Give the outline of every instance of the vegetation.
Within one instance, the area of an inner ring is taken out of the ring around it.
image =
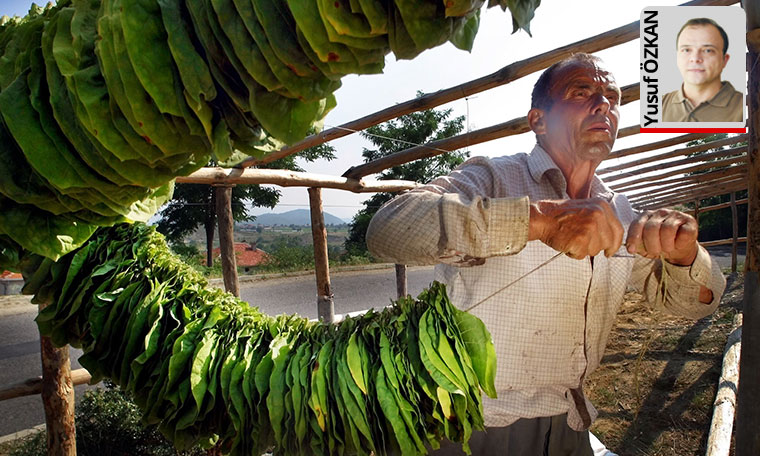
[[[699,217],[699,237],[701,241],[733,238],[731,207],[701,213]],[[747,222],[747,205],[737,205],[737,213],[739,236],[746,236]],[[730,201],[730,194],[726,194],[700,200],[700,208]],[[688,142],[687,147],[711,142],[726,138],[727,134],[723,133],[708,136],[704,138]],[[727,149],[728,147],[723,146],[691,154],[689,156],[702,155]],[[693,172],[691,176],[727,168],[724,166]],[[735,193],[736,201],[748,197],[747,189]],[[694,203],[688,203],[684,205],[690,210],[694,210]],[[733,148],[747,144],[745,141],[729,147]]]
[[[201,226],[205,229],[206,241],[206,265],[213,266],[212,254],[216,221],[216,188],[206,184],[176,184],[173,199],[158,212],[161,217],[157,224],[157,230],[165,235],[170,244],[181,244],[184,238]],[[279,200],[281,191],[258,185],[237,185],[232,188],[232,205],[233,219],[238,222],[249,221],[256,219],[249,211],[254,207],[266,207],[273,208]],[[333,160],[335,150],[331,145],[323,144],[305,150],[293,156],[286,157],[263,166],[267,168],[304,171],[297,163],[296,158],[312,161],[322,159]],[[213,161],[208,166],[217,166]]]
[[[464,129],[464,115],[450,119],[452,109],[442,110],[430,109],[424,111],[408,114],[365,130],[362,135],[374,145],[375,149],[364,149],[362,154],[366,163],[392,154],[408,148],[412,145],[425,143],[457,135]],[[447,174],[468,157],[468,152],[455,152],[442,153],[434,157],[418,160],[383,171],[380,175],[379,179],[402,179],[425,183],[440,175]],[[365,207],[354,216],[345,246],[349,256],[367,256],[366,239],[366,231],[372,217],[382,204],[390,200],[394,194],[388,193],[376,193],[364,203]],[[418,91],[418,97],[424,94]]]
[[[205,451],[198,447],[186,452],[179,452],[156,430],[155,426],[145,427],[141,424],[141,412],[128,394],[118,389],[111,382],[106,382],[106,388],[87,391],[78,405],[75,418],[76,422],[77,452],[78,456],[173,456],[177,455],[192,456],[206,455]],[[43,431],[16,442],[15,446],[9,450],[8,456],[46,456],[47,452],[45,432]]]

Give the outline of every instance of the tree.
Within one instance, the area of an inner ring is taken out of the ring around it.
[[[701,213],[699,217],[699,235],[700,241],[724,239],[733,237],[731,207]],[[739,236],[745,236],[747,225],[747,205],[737,205],[737,215],[739,231]],[[724,139],[729,136],[725,133],[719,133],[689,142],[685,146],[694,146]],[[710,197],[700,201],[700,206],[710,206],[730,201],[730,192],[728,194]],[[705,151],[692,153],[688,156],[703,155],[710,152],[718,152],[729,147],[733,148],[748,144],[745,141],[729,146],[723,146],[709,149]],[[696,175],[727,168],[724,166],[705,169],[688,173],[690,175]],[[747,197],[747,189],[735,193],[736,200]],[[693,210],[695,203],[688,203],[684,205]]]
[[[157,224],[157,230],[165,235],[171,243],[181,243],[186,236],[194,231],[200,226],[204,226],[206,237],[207,266],[213,266],[212,254],[215,228],[216,224],[215,197],[216,193],[213,186],[202,184],[177,184],[171,201],[159,211],[161,218]],[[277,203],[281,194],[280,190],[253,185],[237,185],[232,188],[232,206],[233,218],[236,222],[251,221],[256,218],[248,211],[254,207],[266,207],[273,208]],[[335,150],[331,145],[323,144],[305,150],[297,154],[283,158],[263,166],[264,168],[303,171],[295,159],[299,158],[311,162],[321,158],[331,160],[335,158]],[[217,166],[212,161],[208,166]]]
[[[457,135],[464,129],[464,115],[450,119],[452,109],[442,110],[429,109],[424,111],[404,115],[385,123],[368,128],[361,134],[377,148],[371,149],[364,148],[362,153],[365,163],[384,157],[416,145]],[[425,183],[440,175],[447,174],[466,159],[470,153],[453,151],[390,168],[381,173],[379,179],[402,179]],[[390,193],[377,193],[363,203],[365,207],[354,216],[349,228],[348,236],[344,244],[349,255],[365,255],[367,251],[366,244],[366,231],[372,217],[382,204],[390,200],[394,195]],[[417,97],[421,96],[423,92],[418,92]]]

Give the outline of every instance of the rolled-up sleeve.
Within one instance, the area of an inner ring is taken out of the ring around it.
[[[694,319],[702,318],[714,312],[718,305],[726,285],[726,280],[717,262],[712,259],[704,247],[699,246],[697,255],[691,266],[679,266],[657,260],[646,260],[638,261],[633,270],[634,286],[643,291],[651,305],[662,308],[670,313]],[[699,301],[699,294],[701,285],[712,291],[713,298],[710,303],[703,303]]]
[[[494,198],[483,196],[489,194],[482,182],[487,179],[489,171],[476,165],[462,172],[438,179],[427,185],[401,195],[387,203],[374,215],[367,232],[367,246],[371,253],[381,259],[398,263],[414,265],[445,263],[463,266],[481,264],[483,258],[517,253],[524,247],[528,240],[529,206],[528,197],[514,197]]]

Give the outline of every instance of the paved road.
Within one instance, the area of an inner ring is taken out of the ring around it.
[[[0,385],[6,386],[32,378],[41,376],[40,346],[39,337],[34,319],[36,315],[36,306],[30,305],[28,311],[12,315],[0,316]],[[35,395],[0,401],[0,437],[44,423],[44,413],[40,395]],[[70,353],[73,370],[81,367],[76,360],[81,354],[81,350],[71,349]],[[75,388],[75,395],[79,400],[87,389],[92,387],[88,385],[81,385]]]
[[[729,269],[730,272],[732,257],[732,248],[729,244],[725,246],[720,246],[710,247],[708,250],[713,258],[715,258],[723,269]],[[737,249],[737,262],[739,266],[745,262],[746,248],[746,244],[740,243]]]
[[[34,306],[29,306],[28,310],[10,315],[0,316],[0,385],[8,385],[41,375],[40,366],[38,334],[33,320],[36,311]],[[241,290],[241,297],[267,314],[296,313],[311,318],[316,318],[315,278],[311,275],[277,279],[244,284]],[[378,308],[387,305],[395,296],[395,274],[393,268],[369,271],[336,273],[331,277],[336,313],[344,313],[374,307]],[[43,423],[44,417],[40,396],[31,396],[0,402],[0,437],[5,435]],[[408,275],[409,294],[416,295],[433,280],[432,268],[409,268]],[[731,246],[721,246],[709,249],[723,268],[731,268]],[[82,352],[72,348],[72,368],[80,367],[76,359]],[[87,386],[78,386],[75,394],[80,398]],[[744,262],[744,247],[740,249],[739,263]]]
[[[5,315],[0,314],[0,385],[7,386],[41,375],[38,332],[33,320],[36,314],[36,306],[15,308],[15,314]],[[309,275],[304,276],[256,282],[242,286],[241,294],[244,299],[259,306],[262,311],[274,315],[284,313],[297,313],[310,318],[316,318],[315,278]],[[387,305],[395,295],[395,273],[393,268],[361,272],[339,273],[332,275],[332,282],[336,313],[342,313]],[[39,395],[0,401],[0,437],[44,423],[44,413]],[[409,293],[415,295],[432,281],[432,268],[410,268],[408,273]],[[81,350],[71,349],[72,369],[81,367],[76,360],[81,354]],[[83,385],[76,388],[75,395],[79,399],[90,385]]]

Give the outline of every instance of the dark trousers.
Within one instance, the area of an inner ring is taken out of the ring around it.
[[[521,419],[508,426],[488,428],[484,431],[474,431],[470,441],[472,456],[592,456],[593,452],[590,445],[588,431],[577,432],[571,429],[566,422],[567,414],[550,417],[544,417],[529,419]],[[442,442],[441,449],[431,452],[433,456],[455,456],[465,455],[460,444],[447,441]]]

